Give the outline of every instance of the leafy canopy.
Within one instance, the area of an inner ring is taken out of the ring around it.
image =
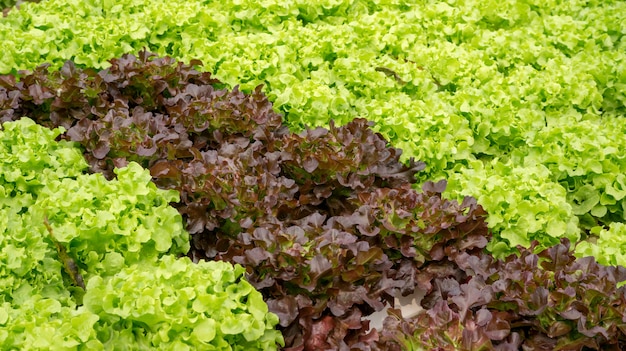
[[[623,179],[617,176],[626,172],[626,165],[619,151],[626,148],[626,130],[621,120],[625,112],[626,56],[623,21],[624,1],[546,1],[484,0],[399,3],[369,0],[280,1],[274,0],[179,1],[125,0],[115,2],[52,0],[39,4],[26,4],[0,21],[0,34],[5,48],[0,64],[0,73],[34,68],[47,61],[56,70],[67,60],[98,69],[108,67],[108,60],[127,52],[138,53],[142,48],[185,61],[199,59],[223,82],[249,92],[260,84],[293,131],[310,126],[344,125],[357,117],[365,117],[396,147],[403,149],[402,162],[412,157],[426,163],[416,188],[428,180],[449,179],[445,197],[459,200],[468,195],[478,198],[488,213],[495,242],[488,247],[499,256],[537,239],[544,248],[558,243],[563,236],[575,241],[612,223],[624,221]]]
[[[425,167],[420,161],[400,162],[401,150],[394,148],[363,119],[357,119],[346,125],[312,129],[299,134],[289,132],[259,87],[248,95],[237,89],[229,90],[209,74],[196,71],[198,63],[185,64],[143,52],[138,57],[128,55],[112,60],[110,68],[99,71],[78,68],[70,61],[61,70],[49,73],[45,66],[17,80],[6,79],[8,89],[16,102],[0,112],[3,118],[15,119],[24,114],[36,116],[38,123],[54,128],[60,124],[68,128],[62,138],[82,143],[91,169],[113,179],[120,178],[116,167],[139,163],[150,170],[154,184],[161,188],[181,193],[180,200],[175,204],[192,236],[190,256],[194,261],[219,259],[244,266],[251,284],[262,292],[270,311],[278,315],[286,347],[307,349],[353,347],[365,349],[376,346],[378,337],[363,317],[381,310],[396,296],[413,292],[418,285],[415,277],[424,263],[440,256],[444,245],[458,245],[461,251],[481,250],[488,242],[483,210],[469,197],[461,203],[441,199],[446,182],[425,185],[423,192],[414,191],[415,175]]]

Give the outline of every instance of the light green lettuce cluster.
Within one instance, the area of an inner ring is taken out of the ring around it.
[[[0,130],[0,349],[58,350],[181,349],[234,350],[233,345],[244,345],[246,350],[273,350],[282,340],[282,335],[274,328],[279,318],[269,313],[260,293],[243,279],[244,269],[225,263],[192,263],[188,258],[176,259],[189,250],[189,235],[183,228],[181,215],[168,203],[178,201],[178,193],[159,189],[151,182],[150,172],[133,163],[116,171],[116,178],[108,182],[101,174],[84,174],[87,165],[79,148],[72,143],[54,140],[63,129],[48,130],[25,117],[15,122],[5,122]],[[78,280],[84,281],[86,289],[82,289]]]
[[[550,171],[543,165],[521,167],[496,159],[488,163],[477,161],[470,162],[468,169],[462,174],[450,173],[449,186],[453,189],[463,189],[457,193],[463,196],[478,194],[477,200],[489,214],[488,227],[506,241],[498,240],[489,242],[488,249],[496,256],[504,256],[510,252],[510,248],[518,245],[529,247],[532,240],[540,241],[539,250],[559,243],[559,239],[565,236],[575,243],[580,237],[578,217],[574,216],[572,206],[566,201],[566,190],[557,183],[544,181],[550,175]]]
[[[169,203],[179,201],[179,195],[175,190],[164,191],[157,188],[151,181],[150,173],[134,162],[124,168],[115,170],[116,178],[110,181],[106,180],[102,174],[82,175],[74,179],[50,180],[38,194],[38,202],[28,210],[34,214],[47,217],[57,240],[76,253],[76,258],[86,266],[85,271],[95,275],[110,275],[117,272],[123,267],[139,262],[145,263],[154,261],[165,253],[174,254],[185,254],[189,249],[189,238],[183,227],[181,215]]]
[[[79,149],[66,141],[54,142],[55,137],[61,133],[60,129],[51,130],[45,129],[27,118],[15,123],[5,123],[0,130],[0,239],[0,303],[8,302],[18,306],[24,303],[33,295],[59,300],[66,305],[73,303],[69,292],[64,286],[62,274],[62,264],[56,257],[55,247],[45,240],[47,235],[41,211],[30,211],[38,207],[39,194],[50,180],[66,179],[72,181],[82,176],[87,165]]]
[[[0,35],[6,48],[0,61],[0,73],[32,68],[46,61],[56,68],[69,58],[80,64],[98,68],[106,67],[108,59],[144,49],[183,60],[200,59],[220,80],[249,90],[260,84],[294,131],[308,125],[327,125],[332,118],[340,125],[361,116],[377,122],[374,128],[403,150],[403,158],[414,157],[427,163],[419,181],[452,179],[445,196],[456,199],[468,194],[483,199],[496,238],[510,247],[536,239],[547,246],[557,237],[578,237],[581,231],[609,223],[624,221],[626,202],[621,192],[626,163],[616,150],[626,150],[626,134],[621,120],[626,113],[626,30],[622,16],[626,11],[626,2],[614,0],[530,1],[504,0],[452,0],[441,2],[366,0],[281,1],[277,0],[228,0],[222,1],[174,0],[165,2],[149,0],[90,1],[49,0],[41,4],[27,4],[0,21]],[[499,201],[500,195],[475,176],[476,162],[481,162],[490,186],[520,190],[514,197],[529,203],[546,203],[540,206],[517,206],[517,202]],[[502,206],[512,212],[503,219],[493,210]],[[540,177],[534,173],[536,167],[548,169]],[[578,220],[579,228],[575,231],[570,225]]]
[[[278,322],[278,316],[268,313],[268,308],[261,295],[246,281],[242,279],[245,269],[225,262],[201,262],[195,265],[186,257],[179,259],[169,255],[161,258],[156,265],[139,264],[126,267],[110,279],[95,277],[89,281],[84,301],[85,307],[99,316],[98,337],[108,349],[119,350],[135,343],[149,348],[156,346],[161,350],[275,350],[277,342],[282,339],[281,333],[273,328]],[[142,336],[137,330],[146,331]]]
[[[586,241],[580,242],[576,247],[576,257],[593,256],[598,263],[609,266],[614,266],[618,265],[626,267],[626,224],[622,223],[613,223],[609,228],[603,229],[599,229],[593,233],[598,236],[594,243]]]
[[[44,298],[40,295],[32,294],[19,305],[12,304],[7,302],[0,304],[0,346],[4,350],[96,350],[105,350],[104,344],[97,338],[98,316],[85,308],[65,305],[54,298]],[[132,348],[133,344],[129,342],[128,347]]]
[[[124,168],[115,170],[116,178],[108,182],[101,174],[84,174],[87,165],[79,148],[67,141],[55,142],[55,138],[61,133],[62,129],[48,130],[27,118],[23,118],[16,122],[4,124],[0,136],[0,150],[2,210],[9,211],[5,231],[12,238],[24,238],[32,236],[37,240],[51,236],[73,254],[85,273],[96,275],[112,275],[123,267],[139,262],[151,262],[166,253],[177,255],[186,253],[190,247],[188,234],[184,230],[181,217],[177,210],[170,206],[170,202],[178,202],[179,196],[175,190],[160,190],[152,183],[150,173],[134,162]],[[23,250],[35,249],[42,244],[34,241],[26,246],[26,240],[20,240]],[[49,223],[53,234],[48,233],[45,222]],[[32,270],[25,266],[24,270]]]

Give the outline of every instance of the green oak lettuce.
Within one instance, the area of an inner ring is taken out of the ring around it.
[[[0,347],[6,350],[17,349],[40,350],[104,350],[104,344],[98,340],[95,328],[99,317],[83,307],[66,306],[55,299],[42,297],[38,295],[32,295],[19,306],[13,306],[9,303],[0,304]]]
[[[88,167],[79,148],[73,147],[76,143],[64,141],[53,143],[55,138],[64,131],[60,128],[52,130],[43,129],[31,120],[26,119],[19,123],[9,123],[3,126],[0,132],[0,164],[2,171],[0,181],[4,188],[3,201],[9,201],[11,193],[19,193],[34,201],[37,193],[43,188],[45,183],[54,179],[75,178],[82,174]]]
[[[94,274],[111,274],[117,271],[121,266],[157,258],[167,252],[174,254],[185,254],[189,248],[188,234],[184,231],[179,213],[168,204],[179,199],[178,192],[159,190],[151,181],[150,174],[136,163],[131,163],[127,167],[115,170],[117,178],[108,182],[101,174],[82,174],[87,167],[79,149],[65,140],[56,145],[54,139],[61,133],[61,129],[46,130],[26,117],[15,123],[7,123],[1,135],[2,147],[0,151],[3,165],[1,179],[6,197],[2,201],[9,202],[12,197],[22,206],[16,210],[17,214],[26,210],[35,226],[43,229],[44,219],[48,221],[53,231],[55,239],[64,245],[86,266],[85,271]]]
[[[464,175],[453,173],[449,179],[450,188],[461,189],[458,193],[465,196],[474,193],[480,194],[477,199],[489,214],[488,227],[507,241],[491,241],[488,246],[489,250],[496,255],[505,255],[510,249],[510,245],[528,247],[533,240],[539,241],[542,249],[559,243],[559,238],[566,236],[573,242],[580,240],[579,219],[573,215],[573,208],[566,200],[566,190],[557,183],[544,182],[551,173],[544,165],[521,167],[511,162],[505,162],[495,159],[488,163],[477,161],[470,162]]]
[[[86,267],[88,273],[100,275],[109,275],[128,265],[139,262],[149,262],[166,253],[173,254],[185,254],[189,248],[188,234],[184,231],[180,214],[168,203],[178,201],[178,192],[158,190],[154,185],[148,172],[135,163],[131,163],[126,167],[115,170],[117,178],[108,182],[101,174],[79,176],[76,180],[67,179],[50,181],[39,193],[37,203],[29,210],[47,217],[58,241],[67,246]]]
[[[47,130],[27,118],[19,122],[3,124],[0,134],[0,194],[0,229],[1,233],[0,252],[1,270],[0,281],[0,301],[13,303],[19,305],[34,294],[56,299],[67,304],[73,303],[69,293],[64,287],[61,271],[62,263],[55,259],[56,251],[45,239],[47,235],[44,225],[44,218],[39,211],[30,211],[38,206],[40,199],[38,195],[50,181],[62,179],[71,180],[81,176],[87,165],[75,144],[64,141],[54,142],[55,137],[61,133],[63,129]]]
[[[626,266],[626,225],[622,223],[613,223],[611,226],[605,229],[599,227],[595,227],[592,232],[597,235],[597,239],[593,242],[585,241],[578,243],[575,250],[578,257],[590,256],[597,257],[598,262],[605,265],[616,266]]]
[[[278,322],[278,316],[268,313],[268,308],[261,295],[246,281],[242,279],[246,269],[240,266],[235,267],[225,262],[205,262],[193,263],[186,257],[179,259],[167,254],[154,265],[133,265],[126,267],[109,279],[95,277],[88,282],[84,306],[100,316],[96,329],[99,337],[109,349],[122,349],[137,342],[160,349],[183,350],[209,349],[214,350],[275,350],[277,340],[282,339],[281,333],[273,328]],[[145,330],[145,335],[136,335],[135,329]]]

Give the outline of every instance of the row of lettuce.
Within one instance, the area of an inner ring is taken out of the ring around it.
[[[401,162],[402,150],[394,148],[362,118],[344,125],[310,129],[298,134],[289,130],[259,87],[249,94],[224,88],[225,84],[198,69],[199,62],[183,63],[142,52],[112,60],[108,70],[83,69],[68,61],[59,71],[42,66],[31,72],[0,76],[0,103],[3,210],[0,332],[4,349],[107,349],[309,350],[328,349],[385,350],[471,350],[537,348],[578,350],[623,347],[625,340],[626,288],[616,286],[626,279],[626,269],[599,265],[592,257],[576,259],[567,238],[546,250],[537,242],[499,261],[485,250],[491,239],[484,210],[469,196],[460,203],[442,198],[446,182],[426,182],[419,192],[413,186],[426,164],[415,161]],[[419,290],[425,291],[422,314],[408,320],[392,309],[381,330],[369,330],[368,316],[389,306],[393,298]]]

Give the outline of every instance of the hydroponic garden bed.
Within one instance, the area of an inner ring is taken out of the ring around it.
[[[147,0],[83,1],[46,0],[37,4],[23,3],[0,20],[0,122],[0,345],[2,349],[395,350],[548,350],[625,349],[626,337],[625,269],[626,147],[626,2],[622,1],[351,1],[151,1]],[[392,307],[380,330],[371,329],[367,317],[417,290],[424,292],[419,315],[408,318]]]

